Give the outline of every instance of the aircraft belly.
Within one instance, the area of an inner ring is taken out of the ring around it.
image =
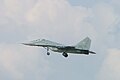
[[[81,52],[81,50],[68,50],[65,52],[69,53],[80,54]]]
[[[77,54],[84,54],[88,55],[89,54],[89,50],[82,50],[77,49],[73,50],[67,50],[66,53],[70,53]]]
[[[62,53],[63,51],[57,48],[52,48],[51,46],[50,50],[53,50],[51,51]]]
[[[67,53],[80,54],[89,54],[89,50],[84,50],[78,49],[72,48],[74,49],[61,48],[50,48],[52,51],[61,53],[66,52]]]

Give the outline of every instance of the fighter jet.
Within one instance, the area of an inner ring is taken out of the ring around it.
[[[47,50],[47,55],[50,55],[49,49],[50,50],[54,52],[63,53],[61,54],[65,57],[68,57],[68,53],[78,54],[82,54],[89,55],[89,53],[93,54],[97,54],[94,52],[89,50],[90,48],[91,43],[91,39],[88,37],[87,37],[81,41],[76,45],[72,46],[68,46],[61,44],[48,40],[44,39],[40,39],[34,40],[28,43],[22,43],[22,44],[30,46],[34,46],[43,47]]]

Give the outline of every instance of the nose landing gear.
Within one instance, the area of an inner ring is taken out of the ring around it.
[[[49,48],[47,46],[47,55],[50,55]]]

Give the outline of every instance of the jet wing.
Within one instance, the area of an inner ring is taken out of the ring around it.
[[[43,39],[42,40],[38,39],[38,40],[31,41],[30,43],[23,43],[24,45],[35,46],[50,47],[54,47],[58,48],[61,47],[65,47],[63,46],[65,45],[61,44],[47,40]]]

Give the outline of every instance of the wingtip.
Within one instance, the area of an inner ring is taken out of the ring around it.
[[[86,38],[89,39],[91,38],[87,36]]]

